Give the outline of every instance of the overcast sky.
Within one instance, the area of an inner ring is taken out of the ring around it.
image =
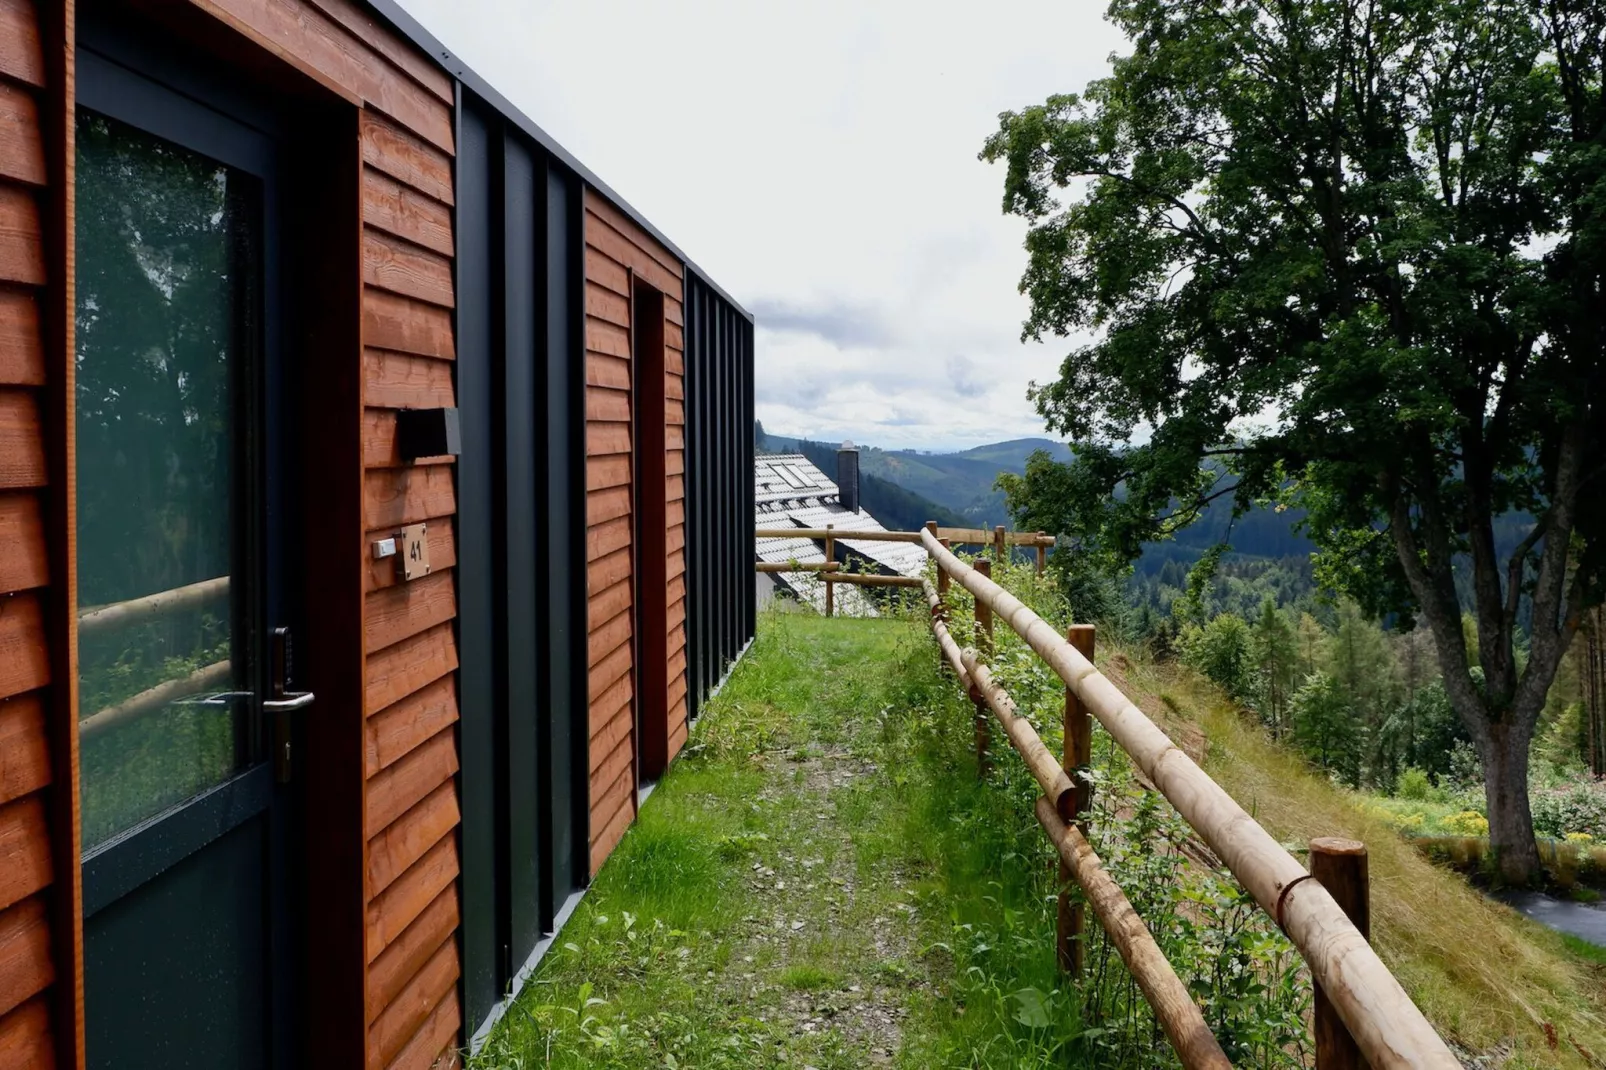
[[[756,317],[757,414],[770,432],[898,447],[953,448],[1042,433],[1042,422],[1024,396],[1029,382],[1053,377],[1066,344],[1020,344],[1023,223],[1000,215],[1002,171],[975,158],[998,113],[1083,87],[1124,43],[1102,17],[1103,3],[1080,0],[982,5],[924,2],[789,3],[676,0],[672,3],[520,0],[400,0],[440,40],[641,211]]]

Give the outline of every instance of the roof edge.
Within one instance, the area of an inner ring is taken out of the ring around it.
[[[363,0],[366,4],[394,29],[408,39],[443,70],[499,112],[550,154],[576,173],[586,183],[660,243],[750,323],[754,322],[753,315],[693,261],[655,225],[618,194],[603,180],[448,49],[396,0]]]

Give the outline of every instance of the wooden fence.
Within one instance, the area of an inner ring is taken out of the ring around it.
[[[1060,855],[1063,882],[1075,881],[1150,1004],[1184,1067],[1217,1069],[1230,1065],[1182,982],[1088,842],[1078,819],[1091,805],[1089,767],[1091,719],[1096,719],[1288,937],[1309,967],[1314,986],[1313,1029],[1318,1070],[1421,1068],[1460,1070],[1460,1063],[1371,948],[1365,848],[1354,841],[1325,838],[1311,840],[1309,872],[1093,666],[1094,631],[1090,625],[1073,626],[1064,637],[990,577],[991,561],[964,562],[953,553],[949,536],[932,523],[922,532],[873,533],[876,537],[921,543],[937,566],[937,584],[921,581],[931,613],[931,628],[944,658],[976,706],[977,768],[984,774],[991,759],[991,723],[995,720],[1044,791],[1036,806],[1037,818]],[[1065,683],[1064,756],[1057,760],[989,671],[994,620],[1006,622]],[[1068,889],[1061,891],[1056,940],[1058,961],[1072,975],[1080,973],[1083,918]],[[955,581],[974,596],[977,647],[962,650],[948,632],[948,592]],[[830,537],[799,529],[758,533],[760,537]],[[994,555],[1001,560],[1007,544],[1022,544],[994,537]]]

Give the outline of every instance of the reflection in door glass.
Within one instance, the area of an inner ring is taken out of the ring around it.
[[[105,117],[81,110],[77,124],[76,427],[82,837],[86,849],[226,779],[251,759],[251,707],[230,694],[252,689],[250,513],[252,428],[240,398],[259,338],[260,186],[252,177]]]

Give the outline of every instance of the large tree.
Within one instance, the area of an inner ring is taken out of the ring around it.
[[[1540,869],[1526,793],[1529,743],[1550,682],[1585,609],[1601,601],[1602,567],[1606,214],[1605,4],[1588,0],[1114,0],[1108,14],[1133,47],[1084,92],[1004,115],[981,155],[1007,163],[1004,209],[1028,220],[1025,336],[1074,339],[1057,381],[1033,388],[1041,414],[1076,447],[1070,467],[1038,457],[1012,492],[1023,522],[1079,536],[1085,549],[1124,561],[1229,495],[1238,509],[1275,496],[1296,499],[1322,552],[1323,577],[1373,610],[1420,614],[1430,624],[1447,691],[1483,757],[1492,841],[1508,879],[1531,880]],[[1455,570],[1469,574],[1481,672],[1468,665]],[[1497,548],[1496,521],[1517,511],[1535,519],[1518,544]],[[1518,621],[1530,620],[1523,658]]]

